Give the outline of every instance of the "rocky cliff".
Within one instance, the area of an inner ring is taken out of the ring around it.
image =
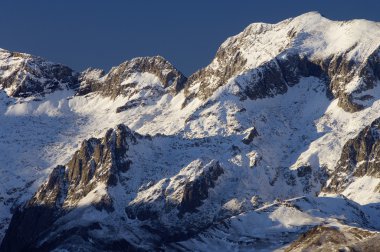
[[[233,81],[240,89],[239,94],[241,98],[259,99],[285,93],[289,87],[299,83],[300,78],[312,76],[322,79],[328,88],[326,93],[329,97],[333,96],[339,99],[339,105],[346,111],[354,112],[364,108],[362,102],[372,98],[367,95],[363,95],[362,92],[373,88],[380,77],[380,69],[379,40],[364,44],[361,37],[352,37],[351,33],[357,33],[362,26],[374,25],[362,20],[358,20],[350,22],[333,22],[323,17],[318,13],[310,13],[275,24],[252,24],[241,33],[226,40],[218,50],[214,60],[210,65],[190,76],[186,88],[187,99],[185,104],[190,100],[197,97],[204,100],[212,95],[218,88]],[[323,38],[331,39],[332,33],[340,34],[341,38],[337,39],[330,44],[322,45],[316,40]],[[364,33],[371,33],[371,29],[359,31]],[[373,29],[378,29],[376,24]],[[355,85],[354,89],[349,87]]]
[[[107,131],[106,135],[101,139],[93,138],[82,142],[80,149],[76,151],[71,160],[64,166],[60,165],[53,169],[47,181],[43,184],[32,198],[22,208],[15,212],[5,237],[0,248],[1,251],[50,251],[61,242],[65,242],[72,237],[78,236],[88,240],[85,233],[98,229],[99,223],[93,223],[89,226],[76,228],[49,238],[49,233],[54,233],[59,227],[52,225],[60,218],[68,214],[74,208],[83,206],[88,207],[86,202],[101,211],[112,213],[114,209],[112,200],[107,192],[107,188],[114,186],[118,183],[118,174],[127,171],[130,164],[126,154],[129,145],[136,142],[135,135],[123,125],[119,125],[116,129]],[[119,246],[114,244],[103,242],[97,249],[105,248],[109,246]]]
[[[76,88],[78,85],[78,73],[76,73],[71,69],[60,64],[52,63],[41,58],[22,53],[12,52],[0,49],[0,86],[6,91],[9,96],[18,97],[27,97],[37,93],[41,95],[53,92],[60,89],[65,89]]]
[[[344,146],[340,158],[328,184],[324,191],[331,192],[340,193],[344,191],[356,178],[368,176],[369,177],[380,178],[380,165],[379,167],[380,159],[380,139],[379,128],[380,119],[375,119],[370,125],[366,127],[354,138],[349,140]],[[379,189],[380,185],[377,185],[375,190]]]

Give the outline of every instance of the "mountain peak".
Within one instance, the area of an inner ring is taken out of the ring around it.
[[[163,85],[164,88],[171,87],[175,93],[179,92],[183,87],[186,80],[186,77],[179,71],[167,60],[163,57],[159,55],[155,56],[147,57],[141,57],[133,58],[132,60],[126,61],[118,66],[111,69],[109,76],[115,73],[119,74],[121,71],[128,75],[133,72],[144,73],[149,73],[154,75],[158,77]]]
[[[77,84],[77,74],[71,69],[65,66],[47,61],[42,58],[23,53],[12,52],[2,49],[0,51],[0,88],[3,88],[9,96],[20,97],[26,97],[32,95],[42,95],[53,92],[58,89],[75,88]]]
[[[219,87],[227,85],[236,85],[240,83],[236,89],[241,89],[237,92],[241,98],[248,97],[252,99],[263,98],[285,92],[288,86],[296,84],[301,76],[313,76],[324,79],[332,95],[340,99],[339,104],[347,111],[356,111],[364,108],[359,94],[363,91],[373,88],[380,76],[375,65],[379,62],[380,34],[380,23],[361,20],[343,21],[332,21],[315,12],[310,12],[300,16],[282,21],[276,24],[256,23],[250,25],[242,32],[227,39],[219,48],[214,59],[209,66],[199,71],[190,77],[186,87],[187,103],[195,97],[203,100],[211,96]],[[251,79],[243,83],[236,79],[247,79]]]
[[[316,20],[319,19],[326,19],[320,12],[316,11],[309,11],[311,12],[307,12],[295,17],[289,19],[293,19],[304,20],[304,21],[312,19]]]
[[[129,60],[122,63],[118,66],[114,67],[106,74],[102,71],[98,69],[89,69],[83,72],[80,78],[80,87],[78,91],[79,96],[92,92],[98,92],[105,96],[109,96],[113,98],[121,95],[127,98],[129,102],[136,106],[146,104],[147,100],[155,100],[167,93],[176,94],[182,90],[187,79],[183,74],[174,67],[171,63],[161,56],[155,56],[151,57],[140,57]]]

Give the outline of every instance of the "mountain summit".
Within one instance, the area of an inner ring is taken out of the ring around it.
[[[197,96],[204,99],[210,96],[221,86],[233,81],[240,90],[241,95],[252,99],[269,97],[286,92],[287,88],[299,82],[299,78],[312,76],[326,79],[328,90],[334,97],[339,98],[339,105],[347,111],[358,111],[364,107],[363,101],[369,98],[365,95],[360,95],[365,91],[373,88],[379,78],[378,72],[379,62],[380,32],[380,24],[364,20],[356,20],[343,22],[331,21],[323,17],[319,13],[311,12],[295,18],[288,19],[277,24],[254,23],[249,26],[241,33],[226,40],[219,49],[215,58],[210,65],[191,76],[187,88],[187,97]]]
[[[377,247],[380,228],[380,168],[378,164],[380,108],[380,24],[365,20],[331,21],[314,11],[276,24],[254,23],[235,36],[229,38],[220,46],[212,63],[187,78],[161,56],[135,58],[113,68],[107,73],[100,69],[91,68],[78,73],[65,66],[26,54],[0,51],[0,151],[0,205],[0,232],[2,239],[0,251],[173,251],[274,250],[295,251],[327,249],[365,251]]]

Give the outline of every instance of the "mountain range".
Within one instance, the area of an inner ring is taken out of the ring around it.
[[[240,33],[227,39],[220,47],[210,65],[187,77],[161,56],[135,58],[112,68],[109,72],[92,68],[79,72],[36,56],[0,49],[0,251],[277,251],[376,251],[380,244],[380,24],[365,20],[331,21],[315,11],[274,24],[253,23]]]

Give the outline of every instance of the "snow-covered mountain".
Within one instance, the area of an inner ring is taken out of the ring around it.
[[[279,250],[296,251],[332,248],[369,251],[377,247],[380,227],[380,168],[379,164],[380,82],[380,24],[364,20],[332,21],[312,12],[274,24],[254,23],[239,34],[227,39],[220,47],[210,65],[187,78],[161,56],[136,58],[125,62],[106,73],[99,69],[89,69],[81,73],[27,54],[0,51],[0,213],[1,251],[143,251],[147,250],[188,251],[268,251]]]

